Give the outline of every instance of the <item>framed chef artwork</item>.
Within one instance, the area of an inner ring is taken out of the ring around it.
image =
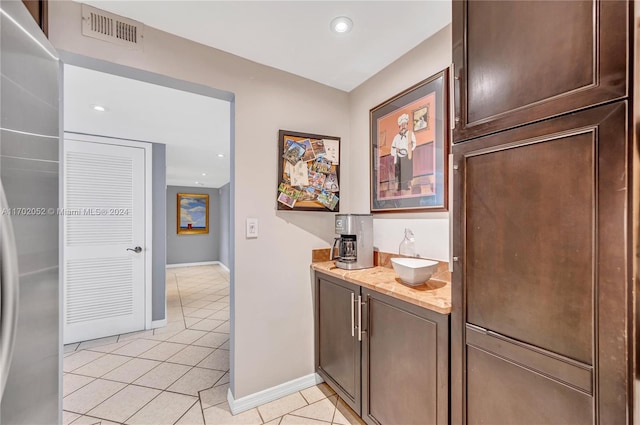
[[[448,70],[444,70],[422,81],[370,110],[371,196],[370,212],[447,211],[447,197],[449,129],[448,116]]]

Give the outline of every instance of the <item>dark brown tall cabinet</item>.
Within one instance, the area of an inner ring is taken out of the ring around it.
[[[634,36],[632,3],[615,1],[555,1],[549,2],[455,1],[453,7],[453,42],[455,107],[454,154],[454,263],[452,296],[451,421],[456,424],[615,424],[634,423],[633,389],[635,370],[635,287],[638,283],[638,155],[633,136],[633,100],[630,95]]]

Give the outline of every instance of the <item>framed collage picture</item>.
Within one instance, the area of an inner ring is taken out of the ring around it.
[[[339,212],[340,180],[340,137],[334,137],[280,130],[278,138],[278,173],[279,179],[277,193],[277,210],[316,211],[326,211]]]
[[[448,116],[448,70],[444,70],[430,77],[370,110],[371,212],[444,211],[448,209],[448,166],[449,129]]]

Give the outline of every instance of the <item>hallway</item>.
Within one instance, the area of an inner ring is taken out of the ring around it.
[[[65,346],[63,389],[63,424],[148,424],[152,425],[171,424],[342,424],[360,423],[356,415],[324,384],[301,391],[234,416],[230,412],[226,399],[229,386],[229,274],[219,265],[167,269],[167,327],[110,337]]]

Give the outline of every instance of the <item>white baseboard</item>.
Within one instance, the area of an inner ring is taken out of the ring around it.
[[[275,400],[305,389],[323,382],[323,380],[316,372],[308,375],[295,379],[250,395],[235,400],[230,388],[227,397],[232,414],[235,415],[250,409]]]
[[[230,273],[230,269],[224,264],[221,262],[219,262],[219,264],[226,272]]]
[[[222,264],[218,261],[209,261],[207,262],[186,263],[172,264],[168,264],[167,263],[166,268],[174,268],[187,267],[200,266],[211,265]]]
[[[151,322],[151,329],[154,329],[166,326],[167,324],[167,319],[165,318],[166,319],[156,320]]]

